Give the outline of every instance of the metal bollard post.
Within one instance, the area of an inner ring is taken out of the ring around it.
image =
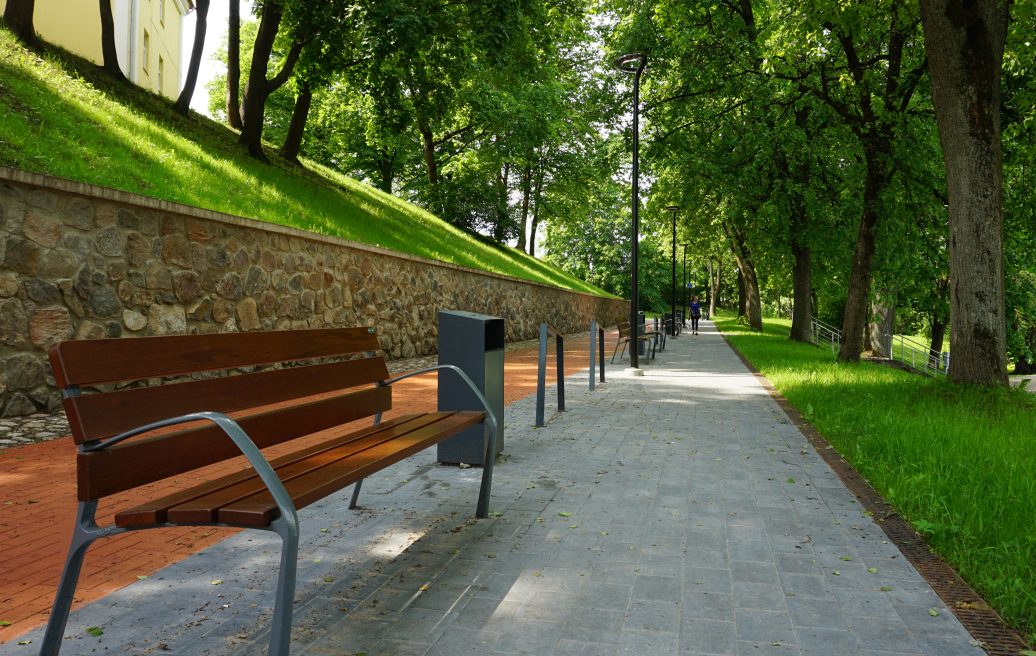
[[[564,369],[564,341],[563,337],[560,333],[556,333],[556,360],[557,374],[558,412],[565,412]]]
[[[596,343],[597,337],[597,325],[596,320],[591,320],[589,332],[589,391],[595,391],[596,361],[595,363],[597,347]]]
[[[545,386],[546,364],[547,332],[547,323],[542,323],[540,327],[538,362],[537,391],[536,410],[535,427],[543,427],[545,424]]]
[[[603,327],[598,327],[598,331],[599,343],[598,341],[599,355],[600,382],[605,383],[605,349],[604,342],[605,332]]]

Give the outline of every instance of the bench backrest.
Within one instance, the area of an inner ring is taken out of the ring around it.
[[[76,445],[94,442],[158,420],[201,411],[219,411],[235,417],[259,448],[264,448],[391,409],[391,390],[373,384],[389,377],[383,357],[340,360],[341,356],[372,353],[380,347],[372,328],[350,328],[71,341],[58,344],[49,351],[57,385],[65,389],[64,405]],[[79,500],[93,500],[241,455],[221,430],[207,422],[196,422],[134,438],[101,451],[77,454]],[[218,375],[185,381],[93,393],[77,394],[84,387],[209,373]],[[284,362],[285,367],[225,376],[225,371]]]
[[[630,336],[630,326],[629,322],[621,322],[617,324],[618,335],[620,339],[627,338]]]

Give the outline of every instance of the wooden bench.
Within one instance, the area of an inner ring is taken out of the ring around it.
[[[484,397],[460,369],[446,364],[390,379],[373,329],[352,328],[72,341],[58,344],[49,351],[56,381],[63,390],[65,410],[77,445],[78,509],[75,529],[40,653],[45,656],[58,654],[85,553],[95,539],[143,529],[176,526],[225,526],[273,531],[283,538],[269,652],[270,656],[286,656],[289,651],[299,535],[298,509],[354,484],[353,507],[363,478],[479,423],[486,424],[485,463],[476,511],[478,517],[488,516],[497,422]],[[382,422],[382,414],[392,408],[391,383],[432,370],[452,370],[472,388],[486,410],[411,414]],[[118,511],[111,525],[100,527],[94,521],[99,500],[172,476],[178,476],[242,454],[250,467],[235,473],[205,480],[186,489]],[[144,387],[123,388],[126,382],[166,378],[189,379]],[[271,461],[259,450],[296,440]],[[373,416],[373,425],[358,430],[348,423]],[[232,373],[244,368],[251,373]]]
[[[625,354],[626,347],[630,344],[631,335],[630,323],[628,322],[621,322],[617,324],[618,334],[618,338],[611,360],[613,364],[617,353],[620,358]],[[650,343],[651,348],[649,357],[654,358],[657,344],[657,339],[653,331],[648,330],[645,334],[636,336],[637,342]],[[623,352],[619,353],[620,345]]]

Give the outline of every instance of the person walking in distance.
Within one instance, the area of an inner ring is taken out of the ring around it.
[[[701,315],[701,308],[699,299],[696,295],[693,296],[690,304],[692,325],[692,335],[698,335],[698,326]]]

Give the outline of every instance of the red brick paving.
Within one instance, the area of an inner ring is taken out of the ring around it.
[[[0,451],[0,625],[0,643],[11,640],[46,622],[74,524],[75,502],[75,448],[69,438],[59,439]],[[100,540],[89,549],[75,598],[74,609],[106,595],[233,534],[236,530],[210,527],[194,527],[134,532]],[[244,467],[243,461],[237,460],[206,468],[200,475],[179,477],[105,499],[98,511],[98,524],[105,526],[119,509],[162,495],[199,479]],[[533,348],[508,352],[505,357],[505,403],[509,404],[536,392],[537,350]],[[435,375],[405,380],[394,387],[395,406],[404,410],[386,413],[386,418],[407,411],[435,411]],[[567,337],[565,355],[567,376],[586,369],[588,338],[584,335]],[[550,343],[548,359],[547,383],[554,383],[554,343]],[[616,338],[613,331],[606,339],[606,344]],[[275,457],[276,448],[267,451]]]

